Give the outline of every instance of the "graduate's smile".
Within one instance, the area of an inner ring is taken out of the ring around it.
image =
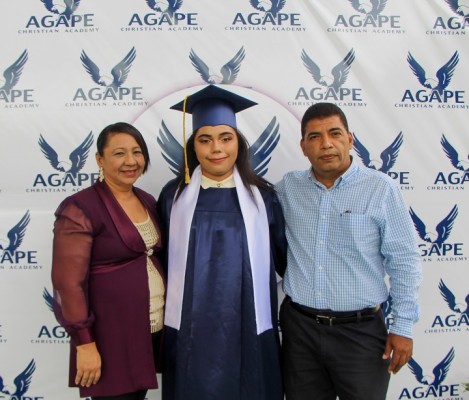
[[[233,172],[238,153],[238,144],[237,133],[232,127],[225,125],[218,125],[216,126],[203,126],[197,130],[194,142],[194,149],[198,160],[200,164],[203,175],[213,180],[220,181],[230,176]]]

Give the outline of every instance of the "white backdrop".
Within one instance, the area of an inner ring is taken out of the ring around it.
[[[164,127],[181,142],[181,114],[168,107],[208,82],[230,85],[230,89],[256,101],[260,104],[240,114],[239,126],[252,144],[264,130],[280,132],[280,140],[271,155],[266,178],[275,183],[288,170],[308,168],[299,146],[301,116],[309,104],[326,99],[343,107],[360,148],[353,154],[368,165],[391,175],[398,183],[421,231],[420,245],[424,274],[421,298],[422,316],[415,328],[414,358],[423,370],[421,378],[407,367],[392,378],[388,399],[469,399],[462,382],[469,382],[469,262],[469,236],[463,225],[468,222],[469,140],[467,129],[469,101],[469,48],[467,43],[469,0],[221,0],[142,0],[124,1],[4,0],[0,2],[0,34],[3,39],[0,63],[1,180],[0,185],[0,379],[0,398],[9,399],[11,393],[22,399],[78,399],[77,389],[67,389],[68,340],[48,307],[47,293],[51,291],[50,277],[53,212],[63,198],[88,186],[98,176],[94,157],[96,137],[105,125],[119,121],[134,123],[143,133],[151,152],[151,168],[138,184],[157,197],[163,184],[173,176],[156,140]],[[29,376],[29,385],[19,393],[14,379]],[[160,399],[159,390],[149,392],[148,399]],[[85,157],[84,165],[76,162],[75,151]]]

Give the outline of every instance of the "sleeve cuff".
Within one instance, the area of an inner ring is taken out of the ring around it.
[[[76,331],[70,334],[71,338],[75,344],[77,346],[90,343],[95,341],[94,338],[93,331],[89,328],[84,328]]]
[[[401,319],[395,319],[393,323],[390,328],[390,333],[392,333],[396,335],[406,337],[412,339],[413,337],[413,328],[414,322],[411,320],[404,319],[400,318]]]

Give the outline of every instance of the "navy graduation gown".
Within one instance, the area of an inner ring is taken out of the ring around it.
[[[283,400],[283,393],[279,354],[279,342],[277,318],[277,285],[274,265],[278,265],[280,273],[284,273],[286,244],[281,209],[275,194],[261,190],[266,207],[271,235],[271,272],[270,287],[273,328],[257,336],[254,306],[252,277],[245,228],[235,188],[231,189],[201,189],[192,221],[188,253],[180,331],[165,326],[165,347],[163,383],[163,400],[215,399],[234,400]],[[173,180],[164,188],[158,202],[163,224],[167,229],[176,185]]]

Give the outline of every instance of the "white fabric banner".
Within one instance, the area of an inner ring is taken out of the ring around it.
[[[300,149],[300,119],[308,106],[319,101],[335,102],[344,109],[355,138],[355,158],[393,177],[402,190],[418,230],[424,277],[420,293],[422,314],[415,328],[414,359],[422,369],[421,375],[405,366],[391,381],[388,399],[469,399],[463,383],[469,381],[469,261],[469,237],[463,225],[469,219],[469,135],[466,131],[469,113],[469,48],[468,44],[469,6],[468,0],[383,0],[379,1],[329,0],[167,0],[157,1],[25,0],[0,3],[0,36],[4,38],[0,58],[0,122],[2,128],[0,198],[0,376],[3,381],[0,398],[59,400],[78,399],[78,390],[67,388],[68,362],[68,338],[49,309],[52,230],[55,209],[63,198],[88,186],[98,178],[94,156],[97,136],[103,127],[118,120],[133,123],[142,131],[150,150],[151,167],[138,185],[157,197],[163,185],[173,177],[166,140],[182,141],[181,114],[168,108],[206,83],[220,83],[260,104],[239,114],[238,126],[251,143],[273,147],[264,177],[276,183],[286,171],[309,167]],[[14,380],[21,376],[30,382],[21,390]],[[148,400],[160,399],[160,390],[149,391]],[[268,139],[256,142],[264,132]]]

